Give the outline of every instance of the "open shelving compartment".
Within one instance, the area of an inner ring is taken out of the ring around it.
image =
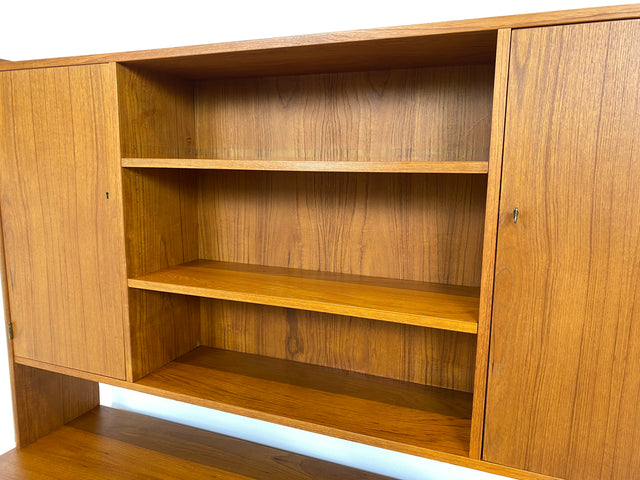
[[[438,35],[405,43],[412,51],[393,55],[401,41],[346,47],[314,62],[307,58],[315,49],[301,46],[298,52],[256,52],[252,71],[246,55],[126,63],[117,66],[130,315],[130,378],[139,386],[179,400],[377,446],[435,458],[469,454],[470,433],[495,54],[495,32],[459,35]]]

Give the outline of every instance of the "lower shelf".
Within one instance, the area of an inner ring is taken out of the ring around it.
[[[472,402],[472,394],[359,374],[284,360],[205,347],[198,348],[136,382],[137,389],[199,405],[385,448],[436,458],[449,454],[467,457],[469,449]]]
[[[273,479],[281,480],[324,479],[362,479],[381,480],[385,477],[225,436],[138,414],[102,407],[98,407],[23,449],[13,450],[0,457],[1,478],[6,480],[43,479],[102,479],[127,478],[164,479]]]

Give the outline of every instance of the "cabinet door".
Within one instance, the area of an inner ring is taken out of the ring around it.
[[[113,377],[124,378],[124,357],[123,320],[126,308],[126,281],[120,174],[118,147],[115,72],[113,65],[93,65],[64,68],[39,69],[0,73],[0,199],[9,295],[9,305],[15,333],[13,348],[14,356]]]
[[[517,30],[513,32],[509,79],[488,386],[483,458],[489,461],[569,479],[636,479],[640,468],[640,221],[638,214],[640,206],[640,20],[631,20]]]

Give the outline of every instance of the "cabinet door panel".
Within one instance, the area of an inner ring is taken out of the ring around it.
[[[640,471],[640,341],[640,222],[637,215],[640,196],[640,20],[632,20],[516,30],[513,34],[509,79],[488,386],[483,458],[489,461],[569,479],[634,478]],[[516,223],[512,212],[516,207],[520,211]]]
[[[16,356],[123,379],[125,373],[123,323],[126,307],[126,283],[115,87],[115,69],[109,65],[84,66],[4,72],[0,74],[0,196],[10,308],[15,334],[13,349]]]

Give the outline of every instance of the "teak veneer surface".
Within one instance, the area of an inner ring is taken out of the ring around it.
[[[389,279],[379,279],[270,267],[266,267],[201,260],[161,270],[129,280],[129,287],[172,293],[301,309],[382,320],[470,333],[476,333],[478,300],[476,288],[412,282]]]
[[[425,162],[409,161],[402,162],[362,161],[358,162],[342,161],[297,161],[275,160],[238,160],[195,158],[122,158],[122,167],[147,168],[163,168],[217,170],[289,171],[312,172],[326,172],[347,173],[351,172],[406,173],[457,173],[486,174],[488,170],[488,161],[429,161]]]
[[[98,381],[368,444],[526,478],[543,478],[536,471],[568,478],[630,478],[640,469],[637,394],[640,390],[638,324],[634,319],[639,236],[629,207],[637,204],[638,81],[638,20],[640,5],[602,8],[72,58],[0,63],[0,129],[9,132],[0,146],[9,167],[0,172],[7,283],[16,334],[14,376],[19,432],[28,442],[93,406]],[[154,475],[236,476],[209,464],[183,463],[167,453],[169,437],[162,437],[148,457]],[[80,479],[83,473],[70,446],[54,463]],[[143,472],[133,459],[143,451],[118,443],[114,449],[135,475]],[[95,466],[101,459],[103,445],[83,436],[81,453]],[[87,326],[77,325],[78,314],[91,319],[102,343],[81,342]],[[126,258],[119,243],[102,248],[103,233],[89,236],[85,230],[98,224],[118,243],[126,236]],[[108,278],[110,288],[84,298],[84,292],[97,278]],[[26,183],[28,169],[16,167],[16,157],[45,173]],[[14,252],[34,277],[33,283],[12,265]],[[15,301],[16,278],[33,301]],[[126,331],[104,327],[122,313]],[[43,225],[53,234],[15,235]],[[30,319],[41,323],[27,329],[35,346],[22,344]],[[119,442],[126,432],[114,427],[109,435]],[[23,305],[34,305],[40,310],[26,317]],[[76,240],[88,237],[98,240],[98,248]],[[515,206],[522,210],[517,226],[511,216]],[[56,391],[69,394],[46,404]],[[98,160],[68,167],[84,157]],[[62,288],[75,282],[77,295]],[[27,111],[44,112],[29,121]],[[100,203],[108,190],[112,204]],[[118,208],[125,209],[123,232]]]
[[[484,449],[486,460],[572,480],[637,478],[640,471],[640,410],[638,406],[640,379],[640,224],[628,214],[640,201],[640,61],[640,19],[514,31],[509,80],[493,316]],[[520,209],[517,224],[513,220],[513,208]]]
[[[431,64],[461,64],[474,62],[485,63],[495,58],[496,30],[503,28],[514,28],[640,17],[640,5],[622,5],[613,7],[602,7],[436,23],[288,37],[152,50],[29,61],[7,62],[0,65],[0,69],[19,69],[108,62],[122,62],[197,78],[210,77],[216,73],[242,75],[284,74],[333,70],[357,70],[382,64],[401,66],[423,66]]]
[[[118,63],[116,67],[121,153],[123,157],[179,157],[195,155],[195,111],[193,83],[175,77],[137,68],[129,68]]]
[[[498,212],[502,166],[503,144],[506,110],[506,94],[508,86],[509,58],[511,43],[511,29],[503,29],[498,32],[497,56],[495,77],[490,155],[490,169],[487,176],[487,187],[483,245],[483,271],[480,289],[476,359],[474,363],[474,388],[476,392],[486,392],[490,338],[494,280],[496,241],[498,225]],[[477,393],[474,398],[470,454],[471,458],[481,458],[484,425],[485,395]]]
[[[477,335],[438,329],[288,308],[202,298],[200,302],[201,326],[201,345],[289,360],[450,389],[472,392]],[[159,295],[170,295],[153,292]]]
[[[561,480],[556,477],[552,477],[526,471],[471,458],[467,455],[450,454],[443,451],[426,449],[406,444],[401,444],[378,439],[376,445],[422,456],[436,460],[443,461],[457,465],[522,480]],[[196,397],[174,392],[163,387],[147,386],[141,382],[129,382],[101,376],[84,372],[74,371],[65,367],[44,364],[31,360],[16,357],[16,361],[24,365],[72,376],[87,379],[93,382],[101,382],[127,389],[210,407],[213,403]],[[226,410],[238,413],[241,409],[231,406],[227,406]],[[267,415],[261,415],[257,412],[256,418],[274,418]],[[339,436],[347,438],[348,432],[338,431]],[[321,430],[335,436],[337,431]],[[286,419],[281,419],[280,423],[284,423]],[[312,430],[307,423],[307,429]],[[316,431],[321,427],[315,426]],[[472,403],[469,399],[469,408]],[[286,424],[296,423],[290,421]]]
[[[172,159],[181,158],[184,162],[173,161],[173,166],[209,167],[208,159],[239,160],[238,167],[269,170],[290,167],[294,170],[325,171],[329,162],[341,171],[419,171],[424,167],[426,172],[465,172],[470,164],[487,161],[489,150],[493,65],[486,64],[349,72],[329,72],[316,74],[186,81],[162,73],[118,65],[121,143],[125,166],[136,166],[143,158],[167,160],[154,166],[165,167]],[[368,162],[369,166],[358,166],[352,162]],[[419,162],[437,162],[432,166]],[[469,173],[475,173],[480,163]]]
[[[481,275],[482,241],[486,188],[486,178],[481,175],[354,173],[340,174],[324,172],[186,171],[198,177],[198,258],[244,264],[260,265],[434,283],[478,287]],[[138,175],[172,175],[167,169],[135,169]],[[147,237],[154,249],[164,238]],[[163,232],[164,237],[174,241],[175,229]]]
[[[8,298],[14,330],[13,348],[15,355],[117,378],[125,378],[125,362],[123,321],[127,314],[120,164],[116,133],[117,122],[114,67],[105,64],[48,69],[0,72],[0,157],[0,185],[6,269],[8,273]]]
[[[14,410],[16,429],[16,443],[19,448],[26,446],[68,422],[90,410],[99,404],[99,389],[97,383],[85,379],[77,378],[24,365],[13,363],[12,367],[14,383],[14,398],[15,406]]]
[[[0,456],[0,469],[4,480],[51,479],[103,480],[112,479],[188,479],[287,480],[306,479],[381,480],[385,477],[198,429],[138,414],[104,407],[98,407],[24,449],[14,450]]]
[[[194,181],[177,172],[172,175],[140,175],[130,169],[123,169],[122,176],[123,185],[125,230],[127,234],[126,249],[128,276],[135,276],[198,259],[197,227],[195,201],[197,194]],[[197,299],[188,297],[129,289],[129,300],[131,344],[131,360],[132,380],[136,380],[197,346],[199,341],[199,320]]]
[[[136,382],[136,386],[164,390],[173,398],[203,406],[374,445],[412,453],[436,455],[440,453],[468,456],[472,394],[414,384],[284,360],[203,347],[199,347],[193,351]]]
[[[307,161],[483,161],[488,159],[489,151],[493,64],[484,64],[368,71],[319,73],[315,74],[223,79],[196,82],[195,91],[196,133],[195,141],[199,158],[208,158]]]

